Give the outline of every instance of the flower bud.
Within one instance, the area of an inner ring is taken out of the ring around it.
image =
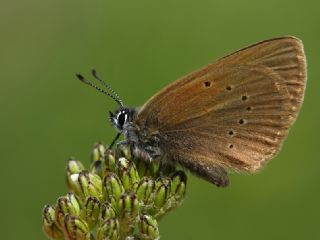
[[[156,219],[149,215],[140,215],[139,217],[139,221],[138,225],[140,233],[144,239],[149,240],[161,239],[160,238],[159,234],[158,225]]]
[[[120,178],[125,189],[128,189],[135,185],[140,180],[139,175],[135,166],[133,162],[128,160],[125,158],[119,158],[119,160],[117,163],[117,171]]]
[[[88,227],[87,223],[77,216],[71,215],[72,214],[67,214],[64,218],[64,228],[65,238],[69,240],[90,240],[91,236],[90,235],[89,227]]]
[[[120,180],[116,174],[111,172],[112,173],[107,173],[103,180],[103,195],[105,199],[106,200],[110,202],[113,197],[117,202],[124,191],[124,189]]]
[[[103,143],[99,142],[95,144],[92,151],[91,156],[91,161],[94,162],[100,160],[100,161],[104,160],[105,154],[106,149]]]
[[[108,202],[106,202],[101,205],[100,218],[100,220],[101,222],[110,218],[112,218],[116,217],[116,214],[114,209],[110,203]]]
[[[93,162],[92,163],[90,168],[90,172],[93,174],[95,174],[101,177],[102,178],[105,174],[107,170],[107,168],[104,160],[97,160]]]
[[[99,219],[100,211],[100,201],[95,197],[89,196],[84,203],[83,210],[82,208],[81,215],[82,219],[83,219],[87,222],[89,229],[93,229],[97,223]]]
[[[72,179],[73,186],[72,190],[79,196],[83,199],[84,199],[89,196],[92,196],[97,198],[100,199],[102,198],[102,183],[101,178],[97,175],[84,170],[77,175],[74,174],[70,176],[71,181]]]
[[[85,169],[82,163],[79,161],[73,158],[70,158],[67,163],[66,172],[70,175],[75,173],[79,173],[83,170]]]
[[[119,212],[119,199],[117,200],[113,197],[111,197],[110,202],[111,205],[114,210],[115,210],[116,214],[120,213]]]
[[[140,159],[135,159],[133,160],[135,164],[138,171],[139,176],[151,176],[155,177],[157,175],[159,168],[159,163],[158,163],[155,161],[150,162],[148,161],[144,161]]]
[[[77,160],[73,159],[75,158],[70,158],[67,163],[66,172],[66,179],[67,185],[70,191],[74,191],[76,188],[74,181],[75,176],[78,176],[79,173],[85,169],[81,162]]]
[[[139,209],[139,203],[138,201],[135,193],[126,191],[122,195],[119,201],[118,205],[118,209],[120,218],[119,219],[121,223],[121,230],[127,234],[125,235],[130,235],[132,234],[134,230],[134,226],[136,223],[138,215]]]
[[[159,209],[162,207],[163,207],[170,195],[171,189],[171,179],[167,178],[168,177],[164,177],[159,179],[156,181],[156,189],[155,193],[154,202],[155,206]]]
[[[118,222],[117,218],[110,218],[102,222],[102,223],[99,227],[97,233],[97,237],[96,235],[97,240],[116,240],[120,239],[120,229],[119,220]]]
[[[181,200],[184,198],[186,190],[187,178],[186,174],[182,171],[178,171],[174,172],[171,178],[172,180],[171,189],[171,193],[175,198],[177,200]]]
[[[67,178],[67,184],[69,191],[70,191],[77,195],[78,196],[82,196],[82,193],[81,186],[78,181],[79,175],[79,173],[73,173],[75,174],[67,175],[66,180]]]
[[[77,216],[80,214],[80,206],[79,201],[76,196],[72,193],[68,193],[66,196],[60,197],[57,201],[55,212],[55,217],[57,225],[61,228],[63,228],[64,224],[64,218],[67,214],[71,214]]]
[[[155,183],[153,179],[149,177],[143,177],[139,183],[136,190],[137,197],[140,202],[142,202],[144,206],[151,204],[153,200],[154,196],[155,187]]]
[[[43,229],[46,235],[47,236],[51,239],[62,239],[63,237],[63,233],[58,227],[56,224],[55,219],[55,210],[52,206],[48,205],[46,205],[43,210],[42,223],[43,221]]]
[[[118,203],[119,215],[123,218],[125,218],[129,221],[127,222],[132,222],[136,217],[138,215],[139,209],[139,203],[136,195],[134,192],[126,191],[121,196]]]
[[[107,171],[111,172],[115,172],[116,164],[115,154],[113,150],[108,149],[107,151],[106,149],[105,156],[105,163],[107,170]]]

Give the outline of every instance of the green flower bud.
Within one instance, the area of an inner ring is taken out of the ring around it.
[[[144,239],[149,240],[161,239],[160,238],[159,232],[158,228],[158,225],[156,219],[149,215],[140,215],[139,218],[139,222],[138,224],[140,233]]]
[[[105,156],[105,163],[107,170],[107,171],[111,172],[115,172],[116,161],[114,151],[109,149],[107,151],[106,149]]]
[[[80,218],[76,216],[69,214],[67,214],[64,218],[64,230],[65,238],[69,240],[90,240],[91,238],[90,232],[87,223]]]
[[[47,236],[51,239],[62,239],[63,237],[63,233],[58,227],[56,224],[55,219],[55,210],[52,206],[48,205],[46,205],[43,210],[42,223],[43,221],[43,229],[46,235]]]
[[[174,172],[171,178],[172,179],[171,192],[175,198],[177,200],[181,200],[184,198],[186,190],[187,177],[185,173],[182,171],[177,171],[175,172]]]
[[[116,213],[114,209],[110,203],[106,202],[101,205],[100,218],[100,220],[101,222],[110,218],[112,218],[116,217]]]
[[[150,161],[145,161],[138,159],[134,159],[134,164],[135,164],[138,171],[139,176],[153,176],[153,177],[157,176],[157,175],[159,168],[159,163],[155,162],[157,161],[148,162]]]
[[[103,195],[107,201],[111,202],[112,197],[113,198],[117,201],[119,200],[121,195],[124,191],[124,189],[120,180],[116,174],[111,172],[112,173],[107,173],[103,180]]]
[[[69,191],[70,191],[77,195],[78,196],[82,196],[82,191],[81,186],[78,181],[79,177],[79,173],[73,173],[75,174],[67,175],[67,184]]]
[[[159,209],[162,207],[163,207],[170,195],[171,189],[171,179],[166,177],[165,177],[158,179],[156,182],[156,189],[155,193],[154,202],[155,206]]]
[[[119,199],[114,198],[116,197],[111,196],[109,200],[109,202],[114,210],[115,210],[116,214],[120,213],[119,212],[118,205],[119,207],[118,203]]]
[[[117,171],[120,178],[125,189],[128,189],[135,185],[139,182],[140,178],[137,170],[133,162],[128,160],[125,158],[119,158],[119,159],[117,163]]]
[[[136,223],[138,214],[139,212],[139,203],[136,194],[132,192],[127,191],[122,194],[118,204],[119,214],[121,222],[122,231],[127,232],[125,233],[130,233],[132,232],[134,228],[134,224]]]
[[[143,206],[146,206],[152,203],[154,197],[155,185],[155,181],[150,177],[143,177],[139,183],[137,187],[136,193],[139,201],[142,202]]]
[[[70,158],[67,163],[66,172],[66,179],[67,185],[69,189],[69,190],[74,192],[76,188],[74,181],[75,178],[77,178],[78,174],[85,169],[81,162],[77,160],[73,159],[75,158]]]
[[[101,179],[98,175],[90,173],[91,172],[86,171],[82,171],[78,176],[78,184],[81,190],[79,195],[83,198],[81,199],[83,199],[89,196],[93,196],[99,198],[97,199],[102,199],[102,183]]]
[[[96,235],[97,240],[118,240],[120,237],[120,228],[119,221],[115,218],[110,218],[102,222],[102,223],[99,227],[97,233],[97,237]]]
[[[93,229],[97,223],[99,219],[100,211],[100,201],[95,197],[89,196],[86,200],[82,209],[81,214],[82,219],[84,219],[87,223],[89,227],[89,229]]]
[[[70,158],[67,163],[66,171],[68,175],[74,174],[75,173],[79,173],[85,169],[82,163],[79,161],[73,158]]]
[[[139,211],[139,202],[137,198],[137,196],[134,192],[126,191],[121,195],[118,206],[119,212],[119,214],[122,219],[126,219],[133,224],[135,220],[138,215]]]
[[[106,149],[103,143],[99,142],[95,144],[91,154],[91,158],[92,162],[93,162],[100,160],[104,160],[105,154]]]
[[[104,160],[97,160],[93,162],[92,163],[90,168],[90,172],[93,174],[95,174],[101,177],[102,179],[105,174],[107,170],[107,168]]]
[[[61,228],[65,227],[64,226],[64,218],[67,214],[71,214],[77,216],[80,214],[80,206],[79,201],[76,196],[72,193],[68,193],[66,196],[60,197],[57,201],[55,212],[55,217],[57,225]]]

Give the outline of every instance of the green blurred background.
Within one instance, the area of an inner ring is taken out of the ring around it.
[[[320,239],[320,201],[319,174],[320,160],[318,151],[319,139],[319,94],[320,30],[319,1],[284,0],[246,1],[200,0],[196,1],[176,0],[151,1],[147,0],[123,1],[97,0],[90,1],[80,0],[38,0],[20,1],[0,0],[0,48],[1,164],[1,216],[0,221],[1,239],[45,239],[41,227],[41,213],[43,205],[47,203],[53,204],[57,197],[66,193],[64,174],[66,159],[73,154],[88,165],[91,146],[99,139],[110,143],[115,133],[107,120],[107,111],[117,107],[114,102],[75,80],[74,73],[81,72],[88,76],[93,66],[118,92],[129,106],[141,105],[154,93],[175,79],[215,59],[254,42],[281,35],[295,35],[304,41],[308,64],[308,83],[304,105],[300,115],[289,136],[280,155],[273,160],[263,172],[254,176],[231,175],[231,186],[226,189],[219,189],[190,175],[187,197],[182,207],[170,214],[160,222],[160,232],[163,239]]]

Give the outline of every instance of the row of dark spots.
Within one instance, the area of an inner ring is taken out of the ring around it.
[[[231,138],[234,134],[234,131],[232,130],[231,129],[228,133],[228,134]],[[234,147],[233,146],[232,144],[229,144],[229,147],[230,149]]]
[[[240,124],[241,124],[241,125],[246,123],[246,120],[245,119],[241,119],[237,122]],[[232,130],[231,129],[228,133],[229,136],[233,136],[234,135],[234,131]]]
[[[209,87],[211,86],[211,82],[209,81],[205,81],[204,84],[205,87]],[[241,98],[242,101],[244,101],[248,100],[248,97],[245,95],[244,94]],[[228,85],[227,87],[226,85],[226,90],[231,91],[233,89],[232,86]],[[240,119],[239,122],[240,124],[244,124],[246,122],[242,119]],[[253,108],[249,106],[245,109],[247,109],[247,111],[251,111],[252,109]]]
[[[234,136],[235,132],[233,130],[229,130],[228,134],[230,137]],[[241,119],[237,122],[240,124],[241,124],[241,125],[246,123],[246,120],[245,119]],[[230,143],[229,148],[233,148],[233,145],[231,144]]]
[[[208,88],[209,87],[211,86],[211,82],[210,81],[206,81],[205,83],[204,81],[204,86]],[[245,95],[244,94],[241,98],[243,102],[244,101],[248,100],[248,97]],[[226,86],[226,90],[230,91],[234,88],[233,87],[229,85],[230,86]],[[253,108],[249,106],[245,109],[247,109],[247,111],[251,111],[252,109]]]
[[[211,86],[211,82],[209,81],[205,81],[204,84],[205,87],[209,87]],[[244,94],[241,98],[243,102],[244,101],[248,100],[248,97],[245,95]],[[230,91],[234,88],[232,86],[228,85],[227,87],[226,85],[226,90]],[[251,107],[248,107],[247,110],[251,110]]]
[[[244,95],[241,97],[242,102],[243,101],[244,101],[248,100],[248,96]],[[230,86],[226,86],[226,90],[230,91],[234,88],[233,87],[229,85]],[[251,111],[251,108],[250,109]]]
[[[208,88],[209,87],[211,86],[211,82],[209,81],[205,81],[204,84],[204,86]],[[243,119],[241,119],[237,122],[240,124],[241,124],[241,125],[246,123],[247,122]],[[245,95],[244,94],[241,98],[242,101],[244,101],[248,100],[248,97]],[[228,85],[227,87],[226,85],[226,90],[229,91],[230,91],[234,88],[232,86]],[[234,134],[234,131],[232,130],[231,129],[228,133],[228,134],[231,138]],[[249,106],[245,109],[247,109],[247,111],[251,111],[252,109],[253,108]],[[234,147],[232,144],[229,144],[229,147],[230,149]]]
[[[230,130],[228,133],[228,135],[231,137],[235,135],[233,134],[235,134],[233,130]],[[243,119],[241,119],[237,122],[240,124],[241,124],[241,125],[246,123],[247,122]],[[248,100],[248,96],[244,95],[241,98],[242,101],[246,101]],[[233,87],[229,85],[230,86],[226,86],[226,90],[229,91],[230,91],[234,88]],[[253,108],[249,106],[245,109],[248,111],[251,111],[252,109]],[[229,148],[231,149],[235,146],[233,144],[229,144]]]

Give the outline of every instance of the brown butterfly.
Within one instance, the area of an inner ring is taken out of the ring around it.
[[[110,119],[119,132],[111,146],[122,133],[125,137],[125,144],[129,145],[135,157],[149,161],[158,160],[165,164],[179,164],[188,169],[193,173],[219,186],[227,186],[229,182],[227,172],[231,171],[253,173],[259,170],[272,158],[278,153],[291,125],[295,122],[303,100],[306,83],[306,61],[302,43],[298,38],[288,36],[262,41],[233,53],[219,60],[172,83],[153,96],[139,109],[133,109],[125,107],[119,96],[114,92],[108,84],[99,78],[93,69],[93,76],[109,89],[109,93],[94,85],[78,73],[77,78],[113,98],[121,107],[114,113],[110,112]]]

